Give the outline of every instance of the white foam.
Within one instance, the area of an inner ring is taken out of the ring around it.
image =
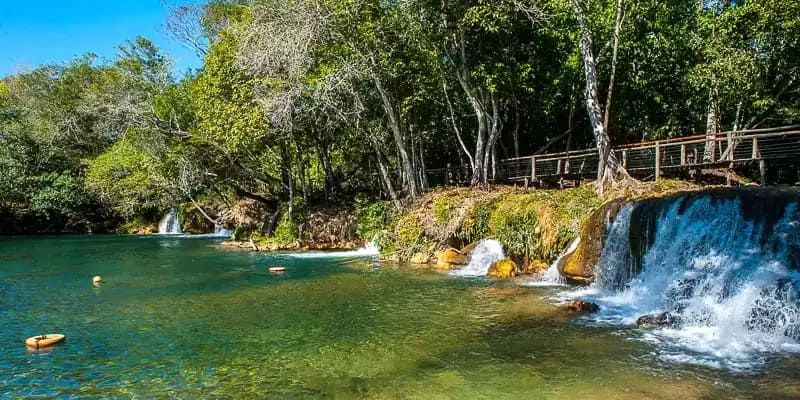
[[[596,280],[592,287],[570,290],[557,294],[558,299],[582,298],[600,304],[600,312],[583,318],[586,323],[606,325],[633,325],[639,316],[667,311],[681,319],[678,326],[644,332],[642,339],[657,345],[657,357],[666,361],[693,364],[735,370],[746,370],[762,366],[771,354],[800,352],[800,273],[788,268],[792,264],[790,248],[800,248],[799,215],[796,206],[787,207],[783,218],[769,231],[759,223],[742,217],[738,200],[694,199],[684,211],[677,201],[662,212],[658,220],[653,242],[642,259],[641,272],[637,274],[630,252],[628,240],[631,212],[623,208],[608,229]]]
[[[523,284],[525,286],[538,287],[561,286],[565,286],[567,283],[566,279],[562,276],[558,270],[558,266],[565,257],[573,253],[577,248],[580,243],[580,237],[577,237],[572,241],[564,252],[552,263],[548,269],[542,272],[539,276],[534,278],[534,280],[528,281]]]
[[[159,229],[159,234],[166,235],[178,235],[182,234],[181,228],[178,219],[178,213],[176,208],[171,208],[168,213],[164,215],[158,225]]]
[[[312,251],[292,253],[285,253],[287,255],[294,258],[349,258],[372,257],[376,257],[380,256],[380,250],[376,244],[372,243],[365,244],[365,246],[355,250],[345,251]]]
[[[451,272],[451,275],[477,277],[486,276],[491,265],[500,260],[505,258],[502,244],[498,241],[493,239],[485,239],[480,241],[471,254],[469,262],[466,266],[458,270]]]

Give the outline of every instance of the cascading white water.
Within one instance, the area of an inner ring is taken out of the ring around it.
[[[797,203],[774,204],[783,208],[783,216],[775,221],[762,221],[756,216],[744,216],[741,200],[734,198],[716,199],[711,196],[700,196],[689,200],[679,197],[661,209],[656,217],[655,232],[636,232],[653,236],[638,262],[631,252],[631,222],[634,206],[625,206],[609,226],[593,286],[563,294],[563,298],[579,296],[601,304],[601,311],[586,318],[598,323],[633,325],[639,316],[667,312],[678,321],[672,326],[644,332],[643,338],[658,345],[659,358],[671,361],[693,363],[736,370],[749,369],[763,364],[770,355],[785,352],[800,352],[800,211]]]
[[[213,236],[216,237],[223,237],[227,238],[232,236],[233,232],[232,230],[224,228],[222,225],[216,224],[215,224]]]
[[[544,271],[534,279],[524,284],[527,286],[559,286],[566,285],[567,283],[566,279],[562,276],[558,270],[558,266],[564,258],[574,252],[580,243],[580,237],[576,237],[569,245],[565,251],[552,263],[548,269]]]
[[[505,258],[502,244],[498,241],[493,239],[485,239],[480,241],[471,254],[468,265],[459,270],[453,271],[451,274],[461,276],[486,276],[491,265],[500,260]]]
[[[159,223],[159,234],[183,234],[178,219],[178,213],[176,208],[171,208],[169,212],[163,217]]]
[[[358,249],[345,251],[311,251],[295,253],[289,253],[289,256],[296,258],[346,258],[369,257],[376,257],[380,256],[380,250],[376,244],[372,243],[367,243],[366,245]]]

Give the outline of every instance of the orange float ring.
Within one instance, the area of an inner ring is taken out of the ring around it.
[[[28,338],[25,342],[27,347],[34,349],[38,349],[45,348],[52,346],[65,340],[65,335],[61,334],[45,334],[41,335]]]

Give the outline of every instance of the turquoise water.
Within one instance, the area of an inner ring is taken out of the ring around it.
[[[768,369],[741,374],[659,361],[654,347],[633,338],[634,330],[586,326],[550,303],[551,288],[522,288],[509,283],[460,278],[379,263],[370,259],[306,258],[220,249],[213,240],[170,237],[97,236],[93,237],[9,238],[0,240],[0,398],[186,398],[477,399],[797,398],[800,394],[799,361],[791,357],[772,360]],[[45,351],[28,351],[23,339],[44,332],[66,333],[66,343]],[[267,266],[285,265],[286,274],[269,274]],[[98,289],[90,284],[93,275],[102,275],[105,281]]]

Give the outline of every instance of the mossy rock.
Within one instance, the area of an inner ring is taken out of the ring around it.
[[[410,259],[410,263],[412,264],[416,264],[420,265],[427,264],[430,262],[430,256],[428,253],[424,253],[420,252],[421,253],[415,253]]]
[[[477,241],[472,243],[471,243],[459,250],[460,253],[467,257],[471,257],[471,254],[478,245],[481,242]]]
[[[500,279],[508,279],[512,278],[516,276],[518,271],[517,264],[512,260],[507,258],[498,261],[493,264],[489,269],[487,275],[490,277]]]
[[[550,265],[547,261],[539,259],[532,259],[525,256],[523,266],[523,271],[530,274],[543,272],[548,269]]]
[[[467,264],[467,256],[455,249],[450,248],[443,251],[438,255],[438,264],[462,265]]]
[[[594,278],[594,269],[601,257],[604,244],[603,240],[606,228],[606,221],[613,220],[626,201],[622,199],[618,199],[605,204],[595,211],[583,224],[580,235],[580,242],[574,252],[563,257],[558,266],[559,271],[569,282],[580,284],[590,284]]]

